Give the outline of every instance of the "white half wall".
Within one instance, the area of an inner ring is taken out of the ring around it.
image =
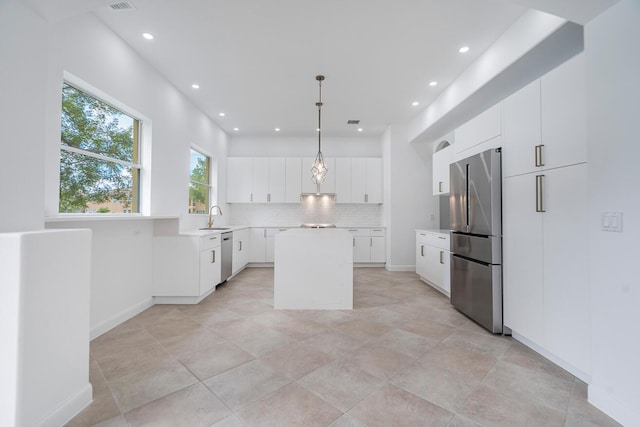
[[[0,5],[0,148],[2,163],[0,170],[0,232],[35,230],[43,228],[44,200],[44,127],[47,59],[47,24],[19,1],[3,0]]]
[[[402,125],[393,125],[388,128],[383,136],[384,166],[385,170],[384,181],[384,204],[383,211],[384,221],[387,227],[387,270],[415,271],[415,229],[438,229],[438,209],[437,198],[432,195],[432,144],[420,143],[408,144],[408,134],[407,127]]]
[[[637,53],[637,43],[640,38],[640,3],[636,0],[623,0],[587,24],[585,44],[587,67],[587,120],[588,132],[590,275],[592,310],[593,380],[589,387],[589,401],[622,424],[628,426],[640,426],[640,378],[638,367],[640,359],[637,313],[640,302],[640,283],[637,270],[640,236],[640,211],[638,161],[640,150],[638,131],[640,90],[637,79],[640,74],[640,57]],[[624,216],[622,233],[601,231],[601,215],[605,212],[621,212]]]

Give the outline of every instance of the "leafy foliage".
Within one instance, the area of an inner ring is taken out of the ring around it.
[[[65,83],[62,90],[61,145],[70,147],[128,162],[134,162],[134,132],[135,120],[107,104]],[[95,158],[76,152],[62,149],[60,160],[60,212],[85,212],[89,202],[102,203],[115,198],[123,201],[123,205],[126,209],[131,206],[133,190],[133,174],[138,170],[117,163]]]
[[[209,181],[209,162],[207,157],[196,152],[195,165],[192,164],[190,176],[189,199],[190,213],[200,213],[207,211],[209,203],[209,186],[207,185]]]

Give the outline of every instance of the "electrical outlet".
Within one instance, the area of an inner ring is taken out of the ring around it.
[[[623,212],[605,212],[601,214],[601,230],[611,232],[622,232],[622,226]]]

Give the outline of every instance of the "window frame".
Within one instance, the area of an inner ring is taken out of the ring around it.
[[[191,179],[191,165],[189,165],[189,173],[188,188],[190,194],[191,185],[197,185],[206,187],[207,191],[207,199],[205,203],[207,211],[212,204],[212,191],[213,187],[212,182],[212,177],[213,157],[205,150],[195,145],[190,145],[189,158],[191,158],[192,152],[194,152],[206,158],[207,168],[207,183],[196,181]],[[189,215],[207,214],[207,212],[203,212],[191,211],[191,197],[188,193],[188,205],[187,210]]]
[[[91,151],[64,145],[60,137],[59,145],[57,182],[55,217],[100,217],[105,219],[122,216],[133,217],[148,216],[150,209],[149,199],[143,196],[148,193],[150,177],[147,167],[150,163],[150,151],[143,148],[151,143],[151,120],[142,114],[88,83],[64,70],[60,88],[60,107],[62,104],[62,88],[66,84],[133,119],[134,125],[134,144],[131,162],[102,155]],[[114,163],[138,171],[132,174],[132,183],[131,206],[125,210],[130,212],[100,214],[87,211],[78,213],[60,211],[60,160],[63,151],[93,158],[102,161]],[[62,106],[58,118],[62,119]]]

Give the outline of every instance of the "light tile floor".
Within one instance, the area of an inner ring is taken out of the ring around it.
[[[619,425],[586,402],[586,384],[511,338],[491,335],[452,308],[447,298],[417,279],[414,273],[388,272],[380,268],[359,268],[354,270],[354,311],[273,311],[273,268],[249,268],[239,274],[198,305],[156,305],[91,342],[90,378],[94,392],[94,402],[67,425],[72,426],[309,426],[610,426]]]

